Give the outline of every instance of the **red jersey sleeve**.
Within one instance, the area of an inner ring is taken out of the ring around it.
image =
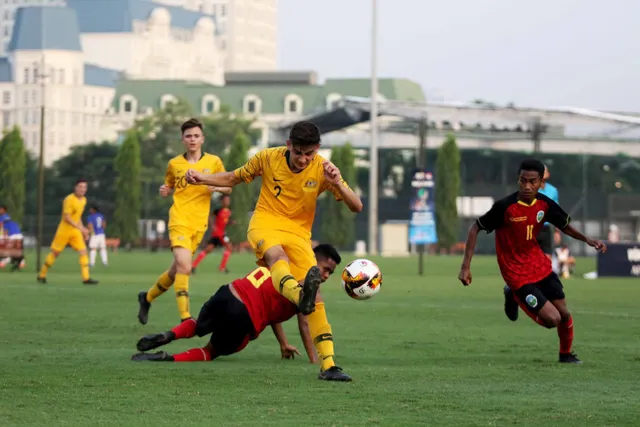
[[[560,229],[562,229],[568,226],[571,220],[570,216],[554,201],[550,198],[541,194],[537,195],[540,199],[545,201],[548,207],[545,216],[545,220]]]

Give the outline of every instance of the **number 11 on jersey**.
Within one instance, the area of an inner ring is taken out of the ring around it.
[[[533,231],[534,225],[527,225],[526,228],[526,240],[530,240],[533,239]]]

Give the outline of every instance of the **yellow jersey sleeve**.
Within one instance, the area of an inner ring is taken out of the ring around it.
[[[349,189],[351,189],[344,179],[341,179],[340,183],[336,185],[332,184],[323,177],[321,189],[320,193],[327,191],[331,192],[334,196],[335,200],[339,201],[343,200],[341,194],[337,186],[343,186]]]
[[[235,176],[239,178],[246,183],[249,183],[253,181],[255,177],[262,175],[265,168],[266,150],[262,150],[254,155],[251,159],[248,160],[246,164],[239,168],[234,171]]]
[[[171,159],[168,163],[165,175],[164,185],[165,185],[171,188],[174,188],[175,184],[175,178],[172,165]]]
[[[74,208],[73,197],[70,195],[64,199],[63,204],[62,211],[63,221],[65,215],[73,215],[74,211]]]
[[[222,161],[218,156],[211,156],[213,157],[212,168],[212,174],[224,172],[226,172],[226,170]]]

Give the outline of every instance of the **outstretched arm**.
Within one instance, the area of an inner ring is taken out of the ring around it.
[[[342,200],[349,208],[353,212],[361,212],[364,207],[360,198],[347,184],[342,178],[340,170],[335,165],[326,159],[323,163],[324,175],[327,184],[327,188],[333,193],[337,200]]]
[[[362,211],[363,207],[362,201],[358,195],[346,185],[342,183],[334,184],[334,186],[343,202],[348,206],[351,211],[357,213]]]
[[[563,233],[575,239],[586,243],[590,246],[601,252],[606,252],[606,246],[603,242],[598,240],[594,240],[588,237],[583,234],[578,230],[571,225],[568,225],[561,229]]]
[[[272,329],[280,345],[281,353],[283,359],[293,359],[297,353],[299,356],[300,354],[296,347],[288,344],[287,339],[281,324],[272,324]]]
[[[305,316],[299,313],[297,316],[298,318],[298,325],[301,338],[310,363],[314,364],[318,361],[317,357],[317,353],[312,340],[307,320]]]
[[[472,257],[473,257],[477,241],[477,236],[480,230],[476,222],[474,222],[469,229],[465,246],[464,258],[462,263],[460,272],[458,277],[462,284],[466,286],[471,285],[472,278],[470,268]]]
[[[205,174],[190,168],[185,175],[188,183],[196,185],[206,185],[216,187],[233,187],[243,181],[233,173],[235,172],[224,172],[212,174]]]

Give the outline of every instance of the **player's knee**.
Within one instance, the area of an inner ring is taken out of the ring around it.
[[[551,329],[556,327],[560,324],[561,320],[561,316],[559,312],[556,312],[549,315],[545,318],[546,327]]]
[[[288,263],[290,262],[288,257],[284,249],[280,246],[275,246],[265,251],[264,258],[268,265],[271,266],[279,261],[285,261]]]

